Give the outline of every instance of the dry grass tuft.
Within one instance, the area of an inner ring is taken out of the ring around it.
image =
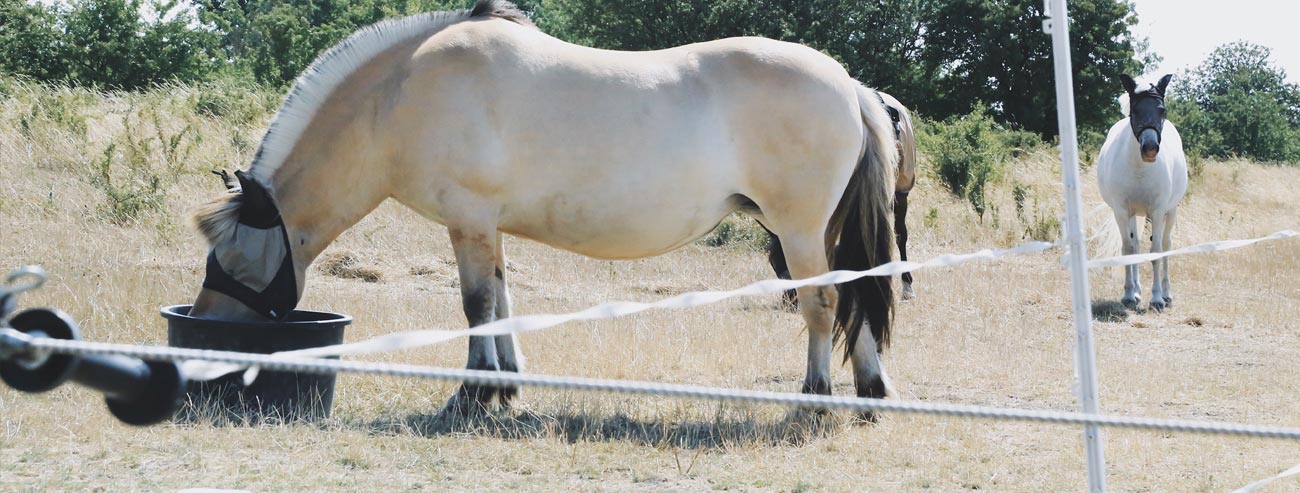
[[[383,273],[376,268],[359,265],[361,261],[356,255],[350,252],[328,252],[321,255],[315,262],[319,271],[331,276],[343,279],[358,279],[365,282],[374,283],[380,282],[383,278]]]

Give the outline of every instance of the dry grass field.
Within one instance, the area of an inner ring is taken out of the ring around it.
[[[518,409],[467,422],[443,420],[435,415],[455,387],[445,383],[345,375],[339,378],[333,417],[322,423],[260,424],[205,422],[133,428],[115,422],[96,395],[69,385],[38,397],[0,388],[0,491],[169,491],[192,487],[280,491],[963,491],[1079,491],[1086,484],[1080,428],[889,414],[870,426],[836,417],[816,422],[791,418],[785,409],[526,389]],[[205,245],[187,223],[190,209],[221,191],[209,168],[246,165],[277,97],[238,89],[172,87],[145,94],[95,94],[0,82],[0,269],[40,263],[53,274],[45,288],[20,300],[24,307],[55,306],[75,316],[89,340],[155,344],[166,342],[159,306],[190,302],[200,283]],[[1092,296],[1102,314],[1095,325],[1102,407],[1106,413],[1300,426],[1300,241],[1290,240],[1210,255],[1179,257],[1171,262],[1176,307],[1162,314],[1114,311],[1121,289],[1120,272],[1094,272]],[[897,330],[886,360],[899,399],[1074,411],[1068,277],[1056,252],[919,272],[916,300],[899,305]],[[803,376],[805,344],[799,317],[772,297],[733,300],[701,309],[651,312],[621,319],[571,324],[522,337],[530,372],[795,392]],[[384,204],[328,250],[333,269],[312,268],[303,308],[351,313],[350,342],[402,329],[463,327],[454,264],[445,230],[394,204]],[[754,226],[737,219],[722,246],[696,244],[660,258],[621,262],[595,261],[512,238],[507,245],[515,313],[571,312],[607,300],[652,300],[690,290],[732,288],[770,276],[764,253],[753,245]],[[1110,487],[1115,491],[1228,491],[1300,463],[1300,442],[1108,429],[1104,434]],[[913,258],[1015,245],[1030,236],[1050,235],[1061,207],[1059,173],[1050,150],[1037,150],[1010,163],[1008,175],[991,191],[996,211],[982,220],[925,175],[911,202]],[[1215,161],[1195,180],[1173,235],[1176,247],[1217,239],[1253,237],[1300,225],[1300,169]],[[464,342],[367,358],[374,360],[460,367],[465,362]],[[845,367],[835,368],[835,393],[850,396],[852,379]],[[1084,176],[1086,202],[1100,205],[1092,172]],[[1300,480],[1290,479],[1265,491],[1300,491]]]

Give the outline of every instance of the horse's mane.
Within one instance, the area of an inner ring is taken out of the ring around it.
[[[273,190],[272,177],[288,156],[323,102],[353,73],[368,61],[399,44],[422,36],[426,37],[451,25],[468,20],[495,17],[527,26],[533,26],[527,15],[507,0],[478,0],[473,9],[424,13],[396,19],[385,20],[362,29],[325,51],[299,76],[272,120],[249,169],[249,175],[269,190]],[[202,207],[196,214],[194,222],[211,243],[221,239],[233,230],[239,211],[239,194],[226,194]]]

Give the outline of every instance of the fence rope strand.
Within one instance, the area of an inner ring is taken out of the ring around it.
[[[1300,440],[1300,428],[1080,413],[921,402],[730,389],[691,385],[500,372],[373,362],[278,356],[248,353],[37,338],[29,338],[25,343],[29,348],[63,354],[120,355],[163,361],[205,360],[235,365],[260,367],[265,370],[321,374],[350,373],[463,382],[479,385],[515,385],[544,388],[645,395],[751,404],[768,404],[789,407],[822,408],[849,411],[891,412],[1077,425],[1090,424],[1109,427],[1216,434]]]

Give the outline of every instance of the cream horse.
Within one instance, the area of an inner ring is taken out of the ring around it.
[[[894,192],[894,230],[900,260],[908,260],[907,250],[908,232],[906,221],[909,193],[915,187],[917,158],[915,134],[910,110],[890,94],[876,91],[891,118],[898,155],[898,161]],[[790,276],[779,237],[769,231],[769,262],[778,277],[789,280]],[[912,273],[901,274],[902,286],[901,298],[906,301],[915,298]],[[788,291],[785,295],[787,301],[794,302],[796,297],[795,291]]]
[[[895,154],[890,119],[876,94],[853,80],[836,61],[807,47],[757,38],[737,38],[648,52],[605,51],[569,44],[540,32],[511,4],[497,0],[482,0],[471,11],[439,12],[383,22],[358,32],[321,56],[299,79],[275,117],[249,170],[236,172],[240,187],[199,210],[196,221],[212,246],[205,280],[191,311],[194,316],[227,320],[280,319],[300,300],[308,265],[338,236],[389,197],[446,226],[459,268],[463,308],[471,327],[510,316],[502,235],[511,234],[600,259],[634,259],[666,253],[697,240],[735,210],[750,214],[783,238],[792,275],[804,279],[836,269],[864,269],[890,261],[892,235],[888,221]],[[893,300],[889,278],[868,278],[839,286],[799,289],[809,340],[804,392],[829,394],[832,345],[841,338],[850,354],[858,396],[885,397],[888,383],[879,356],[889,337]],[[522,372],[525,363],[516,336],[470,338],[467,368]],[[490,404],[494,396],[507,406],[518,389],[462,385],[448,406],[463,413]]]
[[[1113,125],[1097,157],[1096,165],[1100,191],[1104,200],[1111,208],[1122,236],[1123,254],[1138,253],[1141,232],[1136,216],[1145,216],[1152,224],[1151,253],[1169,251],[1177,206],[1185,194],[1188,184],[1187,164],[1180,137],[1174,125],[1165,119],[1164,97],[1171,75],[1166,75],[1155,84],[1144,84],[1141,88],[1129,75],[1121,75],[1121,81],[1126,91],[1123,106],[1128,117]],[[1150,308],[1159,311],[1171,305],[1173,300],[1168,271],[1168,258],[1153,261],[1153,278]],[[1122,303],[1129,308],[1136,308],[1140,302],[1140,285],[1137,265],[1125,266],[1125,282]]]

